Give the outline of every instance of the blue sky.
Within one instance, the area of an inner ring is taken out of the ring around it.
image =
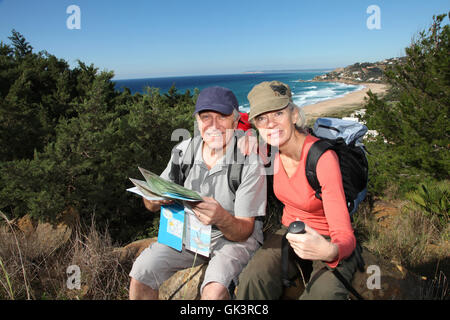
[[[114,70],[116,79],[182,75],[235,73],[252,70],[332,68],[344,66],[358,62],[372,62],[403,55],[405,47],[409,45],[413,36],[430,25],[433,15],[450,11],[449,0],[345,0],[341,1],[327,0],[287,0],[283,1],[249,0],[200,0],[196,1],[180,0],[165,1],[143,0],[118,1],[114,0],[0,0],[0,40],[7,42],[13,28],[24,35],[36,51],[44,50],[66,60],[74,67],[77,59],[105,70]],[[366,23],[370,15],[366,11],[370,5],[377,5],[380,9],[381,30],[369,30]],[[80,9],[81,29],[68,29],[66,23],[70,15],[65,11],[69,5],[77,5]]]

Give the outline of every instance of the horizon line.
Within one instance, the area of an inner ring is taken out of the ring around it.
[[[288,69],[258,70],[254,70],[244,71],[236,73],[237,72],[229,73],[223,73],[193,74],[183,75],[161,76],[152,76],[133,78],[119,78],[113,77],[111,81],[130,80],[152,79],[163,78],[169,78],[192,77],[212,76],[219,75],[228,75],[251,74],[275,73],[284,72],[293,72],[291,73],[302,71],[304,72],[309,71],[324,71],[333,70],[337,68],[335,67],[333,68],[318,68],[296,69]]]

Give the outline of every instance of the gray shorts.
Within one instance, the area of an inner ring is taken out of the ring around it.
[[[249,261],[260,245],[252,236],[246,242],[233,242],[229,241],[223,237],[211,240],[211,252],[210,259],[187,250],[183,247],[181,252],[160,243],[156,242],[151,245],[143,251],[136,260],[129,275],[138,281],[156,290],[158,290],[162,283],[178,271],[204,263],[208,263],[203,282],[201,286],[200,293],[201,293],[205,285],[211,282],[217,282],[228,288],[232,281],[237,285],[239,275]]]

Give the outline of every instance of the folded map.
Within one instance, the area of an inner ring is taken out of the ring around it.
[[[172,200],[170,199],[189,201],[203,201],[202,197],[196,192],[179,185],[173,182],[164,179],[150,171],[139,167],[140,171],[144,177],[146,181],[129,178],[136,188],[130,188],[126,190],[138,194],[149,200]]]

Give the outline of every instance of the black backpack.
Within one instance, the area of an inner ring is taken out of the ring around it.
[[[360,202],[364,199],[367,193],[368,173],[368,163],[365,148],[361,141],[367,130],[366,126],[357,122],[333,118],[318,118],[310,133],[320,139],[313,144],[310,149],[307,156],[305,168],[307,179],[310,185],[315,191],[315,196],[321,200],[321,187],[316,174],[316,169],[318,161],[324,152],[331,149],[335,151],[339,159],[339,163],[343,181],[343,186],[350,218],[356,211]]]

